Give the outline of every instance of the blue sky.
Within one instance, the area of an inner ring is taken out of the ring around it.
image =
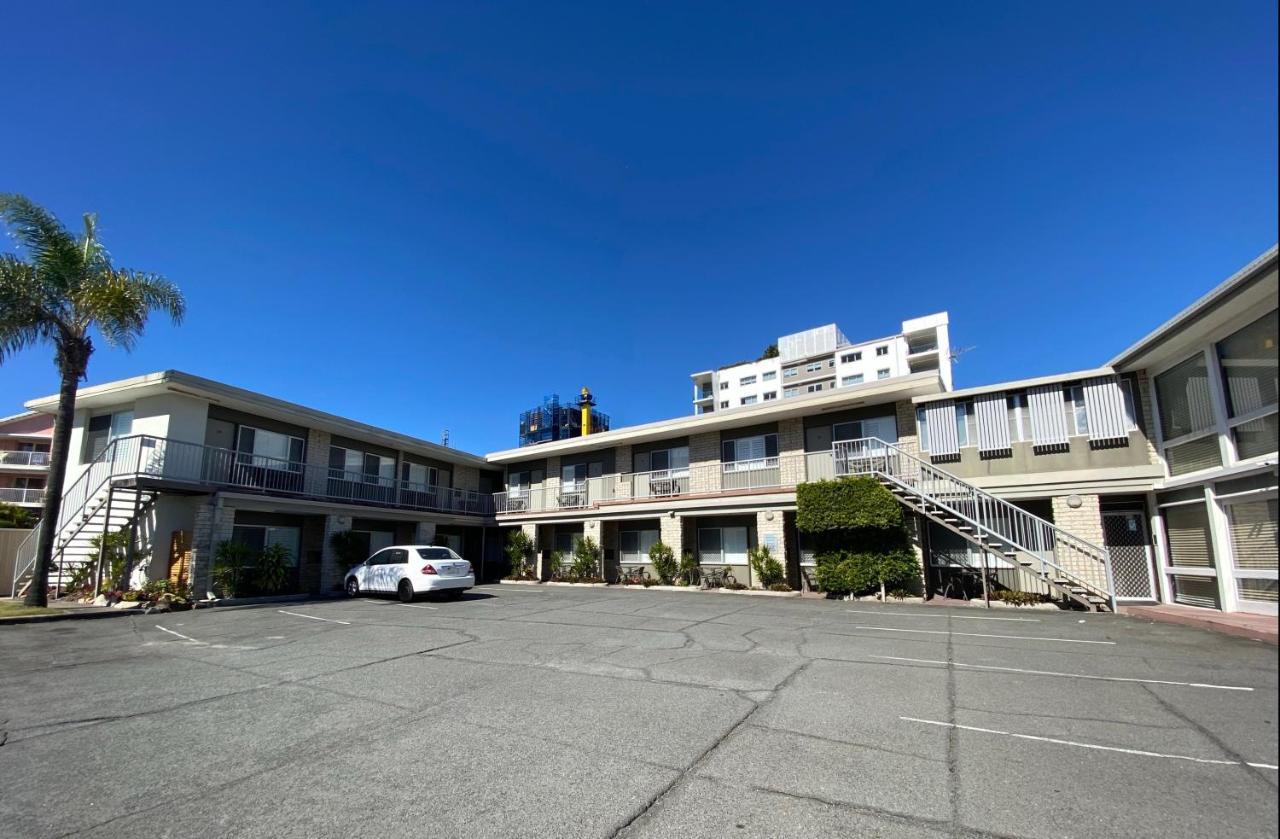
[[[547,394],[591,386],[617,426],[690,412],[689,372],[756,355],[778,335],[835,320],[853,340],[893,333],[903,318],[949,309],[955,343],[971,348],[955,371],[957,387],[1098,365],[1275,242],[1277,226],[1277,24],[1275,3],[739,4],[463,4],[8,4],[4,13],[6,130],[0,133],[0,190],[26,193],[70,222],[92,209],[119,264],[164,272],[186,292],[191,315],[179,330],[157,320],[132,354],[101,347],[90,364],[90,383],[173,367],[435,440],[447,426],[457,447],[481,452],[515,445],[517,414]],[[49,349],[31,350],[0,365],[0,415],[57,388]]]

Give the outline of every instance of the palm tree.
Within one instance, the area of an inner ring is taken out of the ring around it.
[[[28,605],[47,606],[47,588],[60,508],[78,385],[86,375],[88,362],[94,348],[90,333],[93,328],[110,345],[130,350],[143,331],[149,314],[155,309],[167,313],[175,324],[181,322],[186,306],[180,291],[161,275],[114,267],[109,253],[98,238],[96,214],[84,214],[82,235],[75,237],[52,214],[21,195],[0,193],[0,215],[24,255],[0,254],[0,364],[10,355],[40,343],[53,344],[60,381],[59,404],[51,447],[51,461],[38,538],[33,580],[25,600]]]

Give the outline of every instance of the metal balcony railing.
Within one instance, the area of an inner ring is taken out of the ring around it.
[[[0,502],[23,505],[42,504],[44,496],[44,488],[0,488]]]
[[[48,467],[50,460],[50,452],[36,451],[26,451],[0,450],[0,466],[19,466]]]

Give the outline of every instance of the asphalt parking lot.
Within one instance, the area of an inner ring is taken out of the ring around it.
[[[1115,616],[963,609],[629,590],[487,586],[458,602],[328,601],[0,627],[0,830],[4,836],[411,836],[650,837],[911,836],[1264,836],[1277,834],[1277,658],[1274,646]]]

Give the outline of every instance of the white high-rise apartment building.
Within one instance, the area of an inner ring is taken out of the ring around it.
[[[694,413],[700,414],[751,406],[808,394],[855,386],[925,371],[937,371],[947,389],[951,388],[951,361],[947,312],[941,312],[903,321],[901,332],[895,335],[856,343],[849,341],[835,323],[779,337],[777,344],[779,355],[775,357],[740,363],[692,374]]]

